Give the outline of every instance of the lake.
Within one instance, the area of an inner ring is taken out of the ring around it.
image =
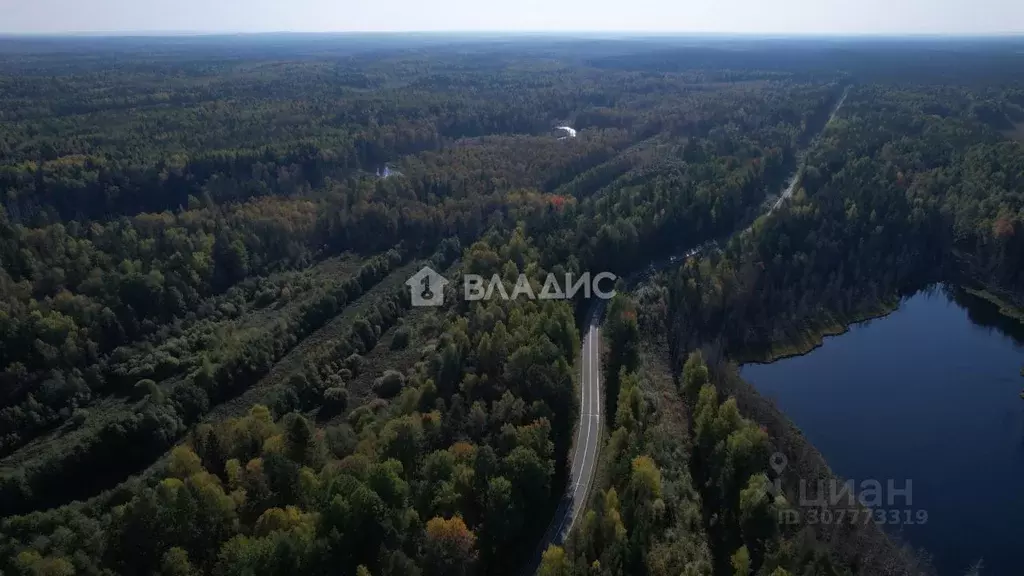
[[[855,481],[878,480],[884,487],[890,478],[899,489],[912,479],[912,504],[901,498],[890,509],[928,511],[925,524],[889,527],[910,544],[928,551],[940,576],[963,575],[978,558],[984,561],[983,575],[1021,574],[1019,547],[1024,539],[1024,402],[1019,395],[1024,385],[1020,372],[1024,359],[1024,330],[1018,322],[1000,315],[992,304],[954,289],[936,288],[906,299],[898,310],[889,316],[853,326],[848,333],[826,339],[822,346],[805,355],[766,364],[747,364],[741,374],[768,398],[772,398],[822,454],[836,474]]]

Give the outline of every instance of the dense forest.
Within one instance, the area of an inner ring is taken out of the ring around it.
[[[818,331],[882,310],[895,299],[939,280],[979,288],[1017,308],[1024,302],[1024,229],[1023,148],[1005,136],[1006,128],[1024,120],[1019,89],[986,90],[980,103],[968,90],[945,87],[898,87],[858,86],[852,91],[836,121],[828,126],[821,144],[809,154],[795,196],[776,213],[759,219],[750,229],[733,237],[723,250],[691,262],[666,277],[667,292],[658,305],[666,309],[667,329],[680,365],[688,348],[711,342],[724,351],[739,356],[770,357],[782,343],[799,343]]]
[[[811,41],[686,45],[671,41],[458,41],[287,37],[257,38],[0,40],[0,518],[0,572],[15,574],[513,574],[526,566],[566,488],[576,406],[580,333],[588,301],[463,301],[462,274],[515,278],[607,270],[628,278],[654,261],[717,239],[720,246],[650,276],[636,294],[615,298],[607,309],[603,360],[608,420],[598,479],[586,511],[563,545],[546,550],[539,571],[546,574],[920,574],[927,569],[872,525],[845,535],[776,524],[785,499],[767,497],[768,455],[786,442],[751,409],[729,360],[763,356],[814,338],[818,331],[874,313],[900,295],[938,280],[969,284],[1011,304],[1024,302],[1024,148],[1015,140],[1024,125],[1023,55],[1013,42],[944,46],[945,65],[929,64],[936,48],[923,42],[814,45]],[[405,281],[426,264],[452,280],[441,308],[413,308]],[[793,174],[799,176],[793,197],[769,211]]]

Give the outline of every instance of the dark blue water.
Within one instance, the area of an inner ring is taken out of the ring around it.
[[[898,489],[912,479],[912,505],[899,498],[891,508],[928,511],[927,523],[886,526],[914,547],[926,549],[941,576],[961,576],[977,559],[984,559],[983,575],[1021,574],[1020,551],[1024,541],[1024,402],[1019,395],[1024,385],[1020,372],[1024,359],[1024,331],[1019,323],[999,315],[991,304],[959,292],[937,289],[911,297],[892,315],[852,327],[848,333],[830,339],[809,354],[764,365],[745,365],[741,374],[780,407],[818,449],[838,475],[858,481],[893,479]]]

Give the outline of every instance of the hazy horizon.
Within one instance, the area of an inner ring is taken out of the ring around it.
[[[0,35],[190,35],[282,33],[468,33],[696,35],[843,36],[1000,36],[1024,34],[1024,3],[1001,0],[905,0],[901,2],[866,0],[857,4],[835,0],[783,0],[770,4],[752,0],[700,0],[684,6],[668,0],[635,0],[626,5],[608,0],[528,0],[482,4],[465,0],[439,0],[429,5],[413,0],[387,0],[349,5],[323,0],[296,0],[290,3],[271,0],[249,0],[243,3],[229,3],[222,0],[189,0],[137,2],[130,0],[97,0],[87,3],[64,0],[0,0],[6,18],[0,24]]]
[[[401,30],[387,31],[329,30],[319,31],[263,30],[259,31],[223,30],[127,30],[80,30],[29,32],[0,31],[0,38],[123,38],[142,37],[163,38],[186,37],[244,37],[277,36],[339,37],[352,36],[422,36],[475,38],[480,37],[531,37],[579,39],[691,38],[808,39],[916,39],[952,39],[991,38],[1024,39],[1024,31],[992,32],[820,32],[813,33],[788,32],[717,32],[675,31],[591,30],[493,30],[487,29],[469,30]]]

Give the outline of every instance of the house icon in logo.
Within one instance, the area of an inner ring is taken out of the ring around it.
[[[409,279],[406,283],[411,288],[411,299],[412,305],[416,307],[439,306],[443,304],[444,296],[444,288],[449,282],[442,276],[428,266],[425,266]]]

